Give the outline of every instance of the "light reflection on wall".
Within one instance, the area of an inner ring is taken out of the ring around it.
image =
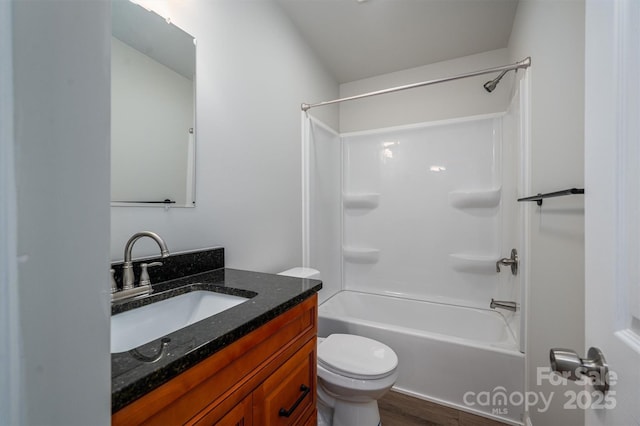
[[[383,145],[382,154],[382,160],[386,163],[388,159],[393,159],[393,147],[396,146],[400,145],[400,141],[385,141],[381,144]]]

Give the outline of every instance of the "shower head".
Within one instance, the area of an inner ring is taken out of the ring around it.
[[[486,91],[490,93],[494,90],[499,82],[507,72],[507,70],[505,70],[500,73],[496,78],[487,82],[483,85]]]

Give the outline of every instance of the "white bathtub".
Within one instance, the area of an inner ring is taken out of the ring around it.
[[[517,424],[522,423],[524,388],[524,355],[518,351],[518,346],[502,315],[494,311],[342,290],[319,306],[319,336],[326,336],[333,333],[347,333],[360,335],[378,340],[393,348],[399,358],[399,376],[394,389],[400,392],[466,411]]]

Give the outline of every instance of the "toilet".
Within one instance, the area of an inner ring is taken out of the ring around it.
[[[317,346],[318,404],[318,426],[377,426],[381,425],[377,400],[390,390],[397,378],[398,358],[394,351],[386,345],[375,340],[360,336],[348,334],[332,334],[325,338],[319,337]],[[278,274],[303,278],[319,279],[320,275],[318,271],[310,268],[294,268]]]

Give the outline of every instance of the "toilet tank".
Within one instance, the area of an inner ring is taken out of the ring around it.
[[[277,275],[281,275],[301,278],[314,279],[320,279],[320,272],[316,269],[304,267],[295,267],[279,273]]]

